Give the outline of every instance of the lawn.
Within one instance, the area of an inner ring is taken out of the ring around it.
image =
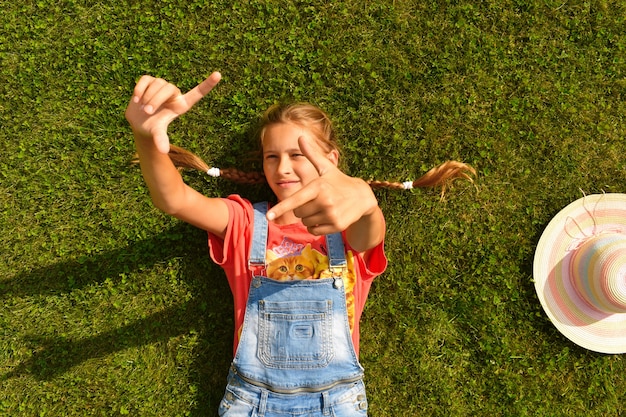
[[[1,3],[0,38],[0,416],[213,416],[223,395],[232,347],[232,302],[224,273],[208,259],[205,233],[162,214],[153,207],[138,168],[130,164],[135,146],[123,113],[137,79],[145,73],[163,77],[188,90],[216,69],[224,75],[219,87],[170,128],[170,140],[199,154],[215,166],[255,168],[248,160],[252,129],[262,110],[279,100],[310,101],[330,112],[342,140],[344,167],[349,174],[367,179],[405,181],[450,158],[465,161],[478,169],[474,184],[458,181],[442,201],[437,190],[375,191],[388,223],[386,246],[390,267],[374,284],[362,320],[361,361],[365,369],[371,416],[614,416],[626,414],[626,364],[621,356],[598,354],[579,347],[560,334],[544,314],[535,293],[532,272],[534,250],[545,226],[560,209],[585,194],[626,191],[626,4],[619,0],[353,1],[141,1],[27,0]],[[270,195],[262,186],[241,186],[187,172],[185,181],[210,196],[238,193],[255,201]]]

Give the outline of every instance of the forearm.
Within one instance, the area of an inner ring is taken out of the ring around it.
[[[366,252],[375,247],[383,241],[385,236],[386,228],[384,217],[380,208],[376,205],[371,211],[371,213],[365,214],[358,220],[346,229],[346,238],[349,245],[355,250],[359,252]]]
[[[139,157],[140,165],[143,177],[148,187],[154,205],[161,210],[169,214],[175,214],[178,210],[177,203],[184,201],[185,185],[179,172],[170,159],[169,156],[158,151],[152,138],[148,137],[143,137],[134,130],[136,148]]]

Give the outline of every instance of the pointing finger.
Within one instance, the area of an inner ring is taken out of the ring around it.
[[[321,150],[312,145],[310,140],[308,140],[301,136],[298,140],[299,146],[302,153],[314,166],[318,172],[321,177],[323,175],[332,169],[336,169],[336,165],[328,158],[328,156],[321,152]]]
[[[267,219],[271,221],[280,217],[284,214],[296,209],[313,200],[317,197],[318,193],[317,187],[313,187],[311,184],[301,189],[289,197],[281,201],[270,209],[267,214]]]
[[[221,79],[221,74],[218,72],[213,72],[210,76],[191,90],[184,95],[185,102],[191,107],[199,101],[206,95],[218,84]]]

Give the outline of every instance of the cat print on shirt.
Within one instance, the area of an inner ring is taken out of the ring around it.
[[[305,246],[296,248],[292,247],[290,251],[284,251],[280,247],[273,250],[266,250],[266,258],[267,266],[266,270],[268,278],[280,281],[287,281],[309,279],[319,279],[328,278],[333,276],[329,269],[329,262],[327,256],[312,248],[309,243]],[[346,255],[347,269],[342,278],[345,286],[346,302],[349,323],[351,332],[354,328],[355,307],[354,309],[354,287],[356,280],[356,275],[354,269],[354,260],[352,252],[350,250]]]
[[[311,248],[311,244],[307,244],[298,254],[279,257],[273,250],[267,250],[266,254],[267,270],[267,277],[280,281],[288,281],[308,279],[318,279],[321,273],[328,268],[328,257]]]

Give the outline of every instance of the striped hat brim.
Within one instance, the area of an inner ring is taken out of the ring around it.
[[[537,295],[546,314],[557,329],[570,340],[580,346],[593,351],[613,354],[626,352],[626,312],[609,313],[594,306],[580,294],[573,279],[571,261],[577,249],[589,238],[603,234],[626,234],[626,194],[610,193],[585,196],[575,201],[564,208],[551,220],[543,232],[536,249],[533,266],[533,276]]]

